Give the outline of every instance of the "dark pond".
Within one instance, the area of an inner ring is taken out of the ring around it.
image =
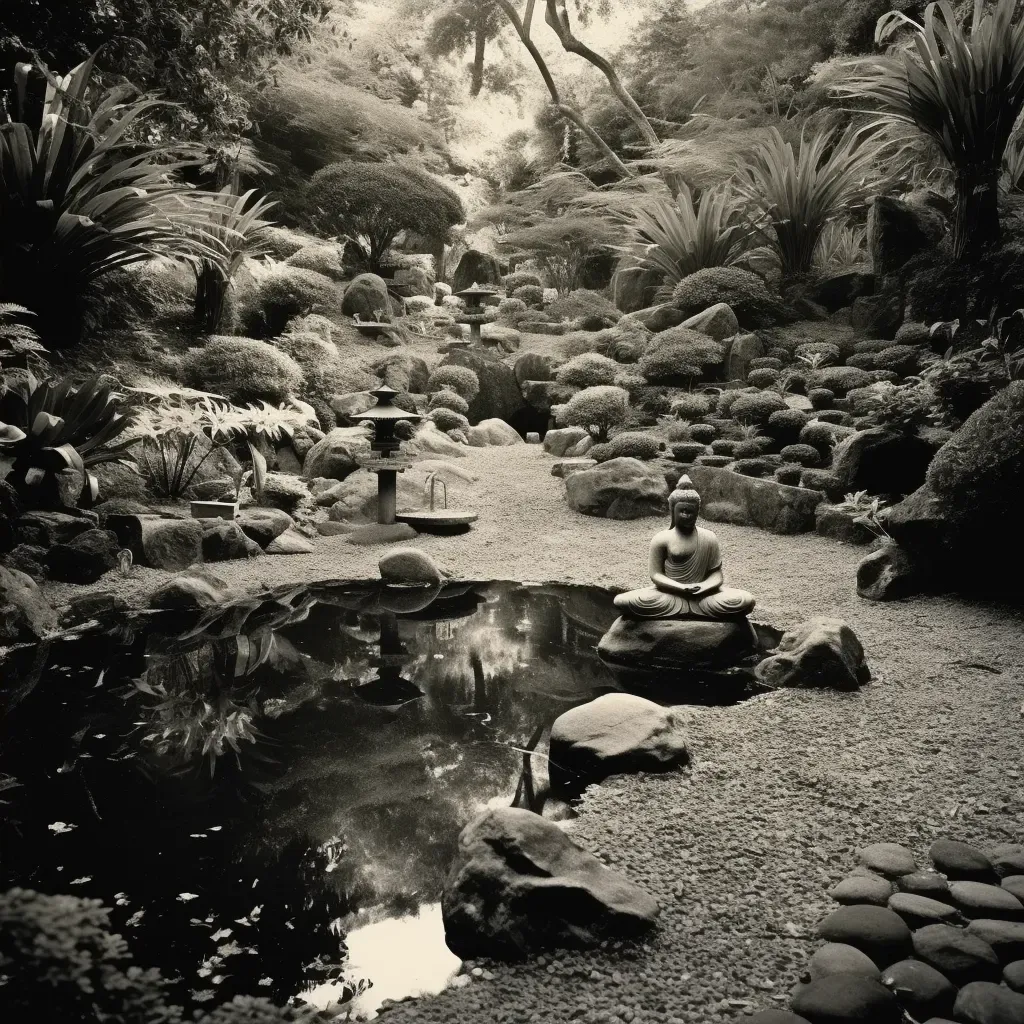
[[[140,616],[70,640],[15,652],[2,668],[0,735],[2,883],[102,899],[113,911],[110,922],[129,939],[136,962],[181,978],[175,998],[187,1006],[211,1006],[241,994],[300,999],[370,1016],[383,999],[441,990],[460,965],[444,945],[439,898],[461,825],[490,803],[514,803],[557,818],[573,811],[546,793],[546,732],[555,716],[621,684],[598,658],[594,646],[615,617],[609,593],[593,588],[495,583],[450,585],[439,592],[397,591],[366,583],[283,592],[224,608],[197,621]],[[687,702],[732,703],[748,694],[742,673],[730,688],[694,689]]]

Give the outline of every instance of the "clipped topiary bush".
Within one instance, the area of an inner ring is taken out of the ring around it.
[[[818,467],[821,462],[821,455],[818,449],[809,444],[802,444],[798,443],[785,446],[780,453],[785,463],[795,463],[808,468]]]
[[[807,392],[807,396],[814,410],[822,410],[831,408],[835,399],[835,394],[832,390],[820,387],[811,389]]]
[[[304,246],[288,257],[285,262],[287,266],[313,271],[335,281],[342,281],[346,275],[343,263],[344,244],[324,242]]]
[[[463,415],[467,414],[469,407],[469,403],[454,391],[447,388],[443,388],[431,395],[428,405],[429,410],[444,408]]]
[[[779,380],[781,375],[779,370],[772,368],[761,368],[759,369],[753,369],[748,372],[747,381],[751,386],[761,389],[769,388]]]
[[[514,271],[504,276],[502,283],[508,295],[512,295],[517,289],[523,286],[528,286],[543,287],[543,281],[538,273],[527,271]]]
[[[781,370],[784,365],[783,360],[777,357],[765,356],[751,359],[749,365],[749,370],[764,369],[768,369]]]
[[[877,353],[872,351],[855,353],[846,359],[846,365],[869,371],[876,368]]]
[[[522,299],[509,297],[500,300],[497,309],[497,316],[498,320],[516,329],[523,322],[531,317],[531,311],[527,305]]]
[[[709,414],[712,408],[712,401],[707,395],[699,393],[688,393],[677,397],[671,402],[670,410],[678,419],[691,421],[698,420]]]
[[[606,440],[609,429],[624,422],[629,414],[629,393],[622,388],[613,386],[597,386],[584,389],[573,396],[560,410],[559,418],[563,426],[581,426],[595,431],[599,441]]]
[[[903,377],[917,374],[920,368],[920,353],[918,349],[908,345],[901,344],[888,347],[877,353],[875,357],[875,368],[881,370],[890,370]]]
[[[706,444],[694,440],[677,443],[672,445],[672,450],[674,458],[681,463],[691,463],[700,456],[706,454],[708,450]]]
[[[541,306],[543,303],[544,293],[544,289],[537,285],[528,285],[519,286],[513,293],[511,297],[519,299],[529,306]]]
[[[558,368],[555,375],[556,382],[562,385],[581,388],[612,384],[621,369],[621,365],[609,358],[593,351],[576,356]]]
[[[688,318],[721,302],[727,303],[735,313],[741,327],[751,330],[792,322],[796,317],[778,296],[770,292],[762,279],[753,273],[733,267],[708,267],[686,277],[677,284],[673,292],[672,303]]]
[[[896,333],[894,341],[898,344],[916,346],[930,346],[932,337],[929,325],[922,323],[909,321],[902,324]]]
[[[849,423],[851,419],[848,413],[838,409],[829,409],[827,410],[821,410],[816,413],[816,418],[823,422],[835,425],[845,425]]]
[[[771,446],[770,439],[763,437],[757,437],[755,438],[745,439],[738,441],[733,453],[737,459],[746,459],[757,458],[765,454]]]
[[[775,463],[769,460],[754,456],[756,457],[739,457],[731,465],[732,470],[742,475],[760,478],[771,477],[775,469]]]
[[[787,408],[773,413],[768,418],[766,428],[769,435],[785,443],[795,442],[799,437],[801,429],[808,421],[809,417],[807,413],[801,410]]]
[[[644,393],[653,390],[648,387],[646,380],[640,375],[630,370],[621,370],[612,381],[614,385],[628,391],[631,401],[638,401]]]
[[[865,387],[875,379],[869,372],[855,367],[843,366],[822,368],[812,372],[810,380],[813,386],[817,388],[825,388],[831,391],[836,395],[841,396],[856,388]]]
[[[651,335],[640,322],[629,318],[623,318],[614,326],[597,332],[593,337],[593,349],[611,357],[622,363],[636,363],[646,349]]]
[[[779,467],[775,470],[773,475],[775,480],[781,484],[792,486],[799,486],[802,472],[804,467],[798,464],[790,463]]]
[[[301,391],[305,376],[301,367],[293,358],[266,342],[245,337],[212,336],[203,347],[188,350],[182,360],[181,368],[184,381],[188,386],[221,395],[237,405],[265,401],[276,404]]]
[[[768,350],[766,358],[771,358],[777,361],[784,366],[792,362],[792,353],[786,348],[778,346],[772,346]]]
[[[704,335],[680,326],[668,330],[657,335],[639,360],[640,371],[650,383],[675,383],[709,375],[711,369],[720,365],[724,357],[724,351],[721,345]]]
[[[285,265],[275,268],[257,282],[256,286],[240,301],[239,320],[242,330],[252,337],[261,338],[276,337],[284,331],[291,319],[315,312],[329,312],[339,309],[341,298],[338,286],[326,276],[313,271]]]
[[[301,367],[304,377],[302,395],[306,397],[327,398],[339,392],[344,379],[337,349],[332,343],[324,340],[320,335],[309,332],[294,332],[289,331],[273,341],[274,346],[290,356]]]
[[[894,344],[893,341],[881,339],[866,339],[855,343],[853,350],[854,354],[865,353],[876,353],[890,347]]]
[[[813,447],[822,457],[829,458],[837,438],[837,425],[817,419],[810,421],[800,430],[799,439],[799,444]]]
[[[709,444],[716,438],[718,432],[716,427],[711,424],[703,424],[698,423],[689,425],[688,430],[689,437],[694,441]]]
[[[439,430],[444,431],[460,430],[468,431],[470,425],[466,416],[451,409],[443,407],[437,407],[428,412],[428,418],[432,420]]]
[[[616,435],[607,442],[594,445],[587,453],[589,457],[601,462],[620,457],[630,457],[645,461],[655,458],[665,449],[665,444],[651,434],[635,431],[628,431]]]
[[[589,330],[598,330],[612,326],[622,318],[623,314],[609,299],[597,292],[584,289],[577,289],[565,295],[561,295],[548,305],[547,312],[556,320],[578,321],[582,329]]]
[[[717,412],[720,418],[730,418],[732,405],[743,395],[756,394],[760,392],[757,388],[746,388],[724,390],[719,394],[717,402]]]
[[[453,390],[468,402],[472,402],[479,391],[480,383],[476,373],[470,368],[452,364],[448,364],[439,367],[432,372],[425,385],[425,393],[430,394],[443,389]]]
[[[597,342],[598,335],[594,332],[572,331],[562,336],[559,343],[559,348],[563,357],[568,360],[587,353],[596,352],[598,347]],[[607,351],[599,354],[607,355]]]
[[[732,456],[716,454],[697,456],[696,463],[700,465],[705,465],[714,468],[724,468],[732,463]]]
[[[770,391],[743,393],[731,404],[730,415],[739,422],[746,424],[766,424],[772,413],[787,408],[785,401],[778,393]]]
[[[740,442],[734,439],[728,439],[723,438],[713,440],[710,444],[711,454],[734,457],[737,446]]]
[[[822,491],[831,502],[839,502],[844,498],[842,481],[830,470],[818,468],[804,468],[800,477],[800,486],[808,489]]]

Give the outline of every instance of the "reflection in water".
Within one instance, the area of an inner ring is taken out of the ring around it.
[[[382,1000],[442,987],[458,964],[444,945],[438,902],[461,827],[489,803],[513,803],[557,819],[573,812],[548,794],[546,749],[550,725],[562,711],[620,686],[594,650],[615,616],[609,592],[587,588],[485,583],[450,585],[430,591],[362,584],[288,591],[233,603],[188,622],[172,616],[111,623],[108,635],[53,644],[46,656],[21,652],[4,666],[6,702],[0,706],[0,771],[23,784],[7,793],[7,821],[0,823],[1,883],[97,898],[112,908],[111,925],[127,937],[137,963],[160,965],[167,976],[181,975],[174,997],[190,1011],[229,1001],[236,993],[343,1003],[346,1014],[371,1015]],[[54,821],[74,826],[58,834]]]

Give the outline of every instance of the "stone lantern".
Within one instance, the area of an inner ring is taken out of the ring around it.
[[[373,456],[357,460],[361,466],[378,475],[378,523],[388,525],[396,523],[397,497],[397,474],[410,467],[412,463],[397,456],[402,441],[394,434],[397,423],[402,420],[415,423],[423,419],[420,415],[394,406],[393,402],[399,393],[386,385],[370,393],[376,400],[376,405],[355,418],[372,423],[374,432],[370,445]]]

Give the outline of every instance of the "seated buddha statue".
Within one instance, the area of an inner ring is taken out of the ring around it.
[[[696,525],[702,499],[687,476],[683,475],[669,498],[671,527],[656,534],[649,548],[649,569],[653,587],[626,592],[615,597],[614,604],[626,618],[648,619],[687,618],[734,619],[743,617],[754,608],[755,599],[745,591],[725,586],[719,543],[714,533]]]

